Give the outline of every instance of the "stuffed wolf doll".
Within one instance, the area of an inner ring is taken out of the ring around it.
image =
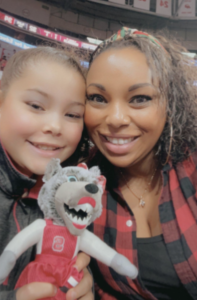
[[[83,275],[82,271],[79,274],[73,266],[75,262],[78,251],[82,251],[106,264],[120,274],[125,275],[133,279],[137,276],[137,269],[128,259],[108,246],[96,236],[85,228],[98,217],[99,217],[102,211],[102,206],[101,202],[102,194],[105,188],[105,178],[101,176],[98,167],[93,167],[88,170],[86,164],[81,164],[76,167],[68,167],[62,168],[58,159],[53,159],[47,167],[45,174],[43,178],[44,184],[41,189],[38,198],[38,202],[44,214],[45,219],[39,219],[35,221],[15,236],[6,247],[0,258],[0,284],[5,280],[13,268],[18,257],[27,249],[35,244],[37,245],[37,252],[35,260],[28,265],[21,274],[15,288],[17,288],[27,283],[36,281],[45,282],[50,282],[59,287],[58,292],[54,299],[65,299],[65,292],[71,287],[77,285]]]

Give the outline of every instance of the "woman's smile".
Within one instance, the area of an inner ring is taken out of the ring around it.
[[[119,136],[115,137],[103,135],[100,134],[101,141],[103,142],[106,147],[111,153],[123,155],[132,150],[133,145],[134,146],[138,139],[138,137],[128,137],[124,138]]]
[[[166,119],[165,106],[159,103],[158,86],[152,82],[152,75],[144,54],[134,48],[125,48],[123,49],[109,50],[101,54],[95,59],[90,67],[87,77],[87,100],[85,116],[85,122],[90,136],[94,143],[107,159],[116,166],[121,167],[128,167],[138,162],[145,157],[152,151],[158,140],[163,130]]]
[[[121,137],[112,137],[103,135],[105,139],[109,142],[113,144],[120,145],[121,145],[127,144],[131,142],[136,138],[134,137],[129,137],[125,138]]]

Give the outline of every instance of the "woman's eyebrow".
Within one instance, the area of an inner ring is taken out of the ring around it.
[[[150,83],[138,83],[140,84],[135,84],[129,87],[128,92],[129,90],[129,92],[142,87],[149,86],[155,88],[153,89],[157,89],[155,86]],[[94,86],[98,88],[103,91],[106,91],[105,87],[103,85],[94,83],[92,83],[88,85],[88,87],[90,86]]]
[[[152,88],[156,89],[156,87],[150,83],[138,83],[140,84],[135,84],[129,87],[128,92],[129,90],[129,92],[134,90],[140,88],[147,86],[154,87]]]
[[[94,86],[98,88],[103,91],[106,91],[105,87],[103,85],[94,83],[92,83],[87,86],[89,87],[90,86]]]

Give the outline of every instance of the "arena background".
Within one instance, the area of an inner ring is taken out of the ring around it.
[[[155,34],[162,31],[167,37],[176,38],[191,52],[191,56],[195,57],[197,50],[197,0],[93,0],[26,0],[0,0],[0,77],[8,59],[17,51],[43,44],[47,44],[51,45],[56,44],[62,45],[68,49],[74,49],[81,54],[81,62],[84,66],[88,66],[87,59],[84,58],[86,53],[94,50],[97,44],[111,35],[123,26],[145,31]]]

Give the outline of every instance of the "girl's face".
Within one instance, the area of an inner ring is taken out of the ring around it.
[[[27,175],[35,174],[40,175],[44,174],[47,163],[53,158],[59,158],[62,162],[71,156],[74,152],[81,138],[83,127],[83,120],[85,100],[85,84],[81,75],[76,71],[70,67],[63,66],[55,62],[39,62],[25,70],[22,76],[12,82],[8,90],[4,99],[2,99],[0,107],[0,136],[1,142],[8,153],[12,161],[21,172]]]
[[[148,66],[145,55],[135,48],[126,48],[122,49],[111,49],[99,55],[92,64],[88,73],[87,80],[87,102],[85,114],[85,122],[92,140],[107,159],[116,166],[121,167],[128,167],[140,161],[147,156],[152,155],[152,150],[157,142],[163,130],[166,120],[165,105],[159,104],[160,96],[158,86],[153,83],[151,71]]]

